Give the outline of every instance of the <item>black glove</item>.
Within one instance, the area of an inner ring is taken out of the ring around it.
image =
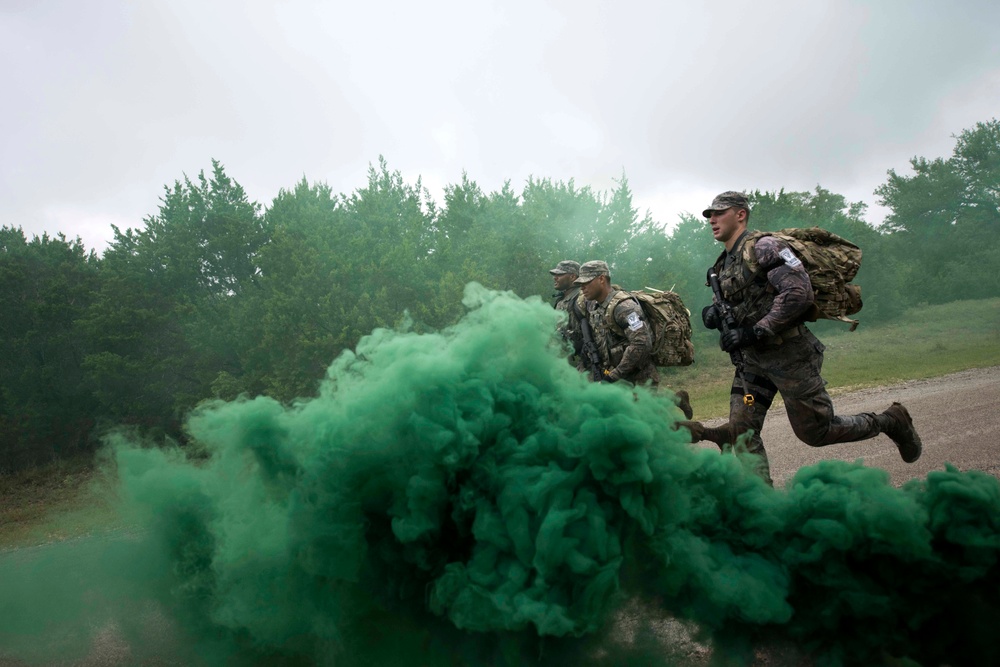
[[[603,371],[602,377],[602,381],[608,383],[614,383],[619,379],[617,375],[613,375],[611,370],[607,369]]]
[[[704,326],[709,329],[719,329],[721,324],[721,314],[716,304],[712,304],[705,307],[702,312],[702,318]]]
[[[728,331],[722,334],[720,338],[720,345],[723,351],[728,352],[732,352],[741,348],[753,345],[758,340],[758,336],[753,327],[740,327]]]

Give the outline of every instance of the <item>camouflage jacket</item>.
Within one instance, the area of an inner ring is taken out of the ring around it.
[[[578,353],[582,340],[577,313],[585,313],[586,307],[579,287],[575,286],[564,292],[559,293],[553,305],[556,310],[567,312],[567,321],[559,327],[559,333],[567,340],[573,344],[574,350]],[[577,303],[576,308],[571,307],[575,300]]]
[[[618,290],[612,290],[606,299],[600,303],[593,301],[587,303],[589,320],[604,369],[611,370],[611,379],[622,379],[639,384],[649,381],[654,385],[659,383],[659,374],[652,360],[652,332],[638,302],[631,298],[621,300],[615,308],[613,314],[608,312],[608,307]],[[623,332],[625,336],[618,335],[607,322],[612,317]]]
[[[745,248],[749,235],[745,232],[730,251],[722,253],[713,266],[718,275],[724,298],[733,307],[735,318],[740,326],[759,326],[770,334],[777,334],[803,323],[803,317],[813,302],[814,296],[809,276],[802,264],[785,242],[772,236],[763,236],[756,239],[751,248]],[[753,252],[759,267],[756,272],[751,272],[746,261],[746,252]]]

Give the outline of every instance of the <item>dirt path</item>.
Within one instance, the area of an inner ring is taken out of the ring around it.
[[[832,396],[837,414],[847,415],[862,412],[881,412],[894,401],[902,402],[909,410],[923,442],[923,455],[913,464],[903,463],[895,446],[886,435],[858,443],[843,443],[820,448],[809,447],[794,437],[782,406],[777,403],[769,412],[762,434],[768,454],[775,486],[780,488],[800,468],[823,460],[836,459],[851,461],[862,459],[866,465],[888,470],[895,485],[943,468],[947,461],[962,470],[980,470],[1000,477],[1000,366],[965,371],[927,380],[920,380]],[[705,422],[713,427],[725,421],[721,419]]]

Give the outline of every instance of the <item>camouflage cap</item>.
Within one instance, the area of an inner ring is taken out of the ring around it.
[[[554,269],[549,270],[549,273],[553,275],[570,274],[579,275],[580,269],[580,265],[578,262],[570,260],[564,260],[559,262]]]
[[[726,191],[716,196],[709,207],[703,211],[703,216],[708,219],[713,211],[723,211],[730,208],[741,208],[750,211],[748,199],[743,193],[735,191]]]
[[[580,268],[579,276],[574,282],[574,284],[584,284],[589,282],[595,278],[602,275],[610,275],[609,267],[606,262],[599,260],[592,260],[584,263]]]

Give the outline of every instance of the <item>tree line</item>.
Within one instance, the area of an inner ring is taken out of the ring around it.
[[[609,193],[576,184],[532,177],[518,193],[508,181],[499,191],[485,192],[465,174],[437,203],[420,183],[407,183],[381,159],[369,169],[367,184],[350,194],[337,194],[327,184],[302,181],[280,191],[267,208],[251,200],[217,160],[210,171],[166,186],[157,211],[135,229],[114,229],[114,239],[101,256],[63,235],[26,237],[20,227],[0,227],[0,473],[93,448],[107,428],[134,428],[151,437],[183,440],[184,415],[204,398],[232,399],[242,394],[268,395],[285,402],[314,394],[329,362],[375,327],[398,327],[405,318],[416,331],[445,327],[462,316],[462,287],[471,281],[524,296],[552,294],[548,269],[563,259],[605,259],[615,282],[629,288],[650,286],[677,291],[694,314],[711,300],[704,274],[720,250],[700,216],[687,214],[670,230],[637,210],[625,175]],[[961,132],[949,158],[911,160],[912,175],[892,172],[875,193],[890,212],[878,228],[864,221],[865,206],[818,186],[811,192],[751,191],[752,227],[768,230],[818,225],[861,245],[865,256],[857,281],[863,288],[865,322],[885,321],[918,304],[1000,294],[1000,273],[994,267],[1000,218],[1000,121],[994,119]]]

